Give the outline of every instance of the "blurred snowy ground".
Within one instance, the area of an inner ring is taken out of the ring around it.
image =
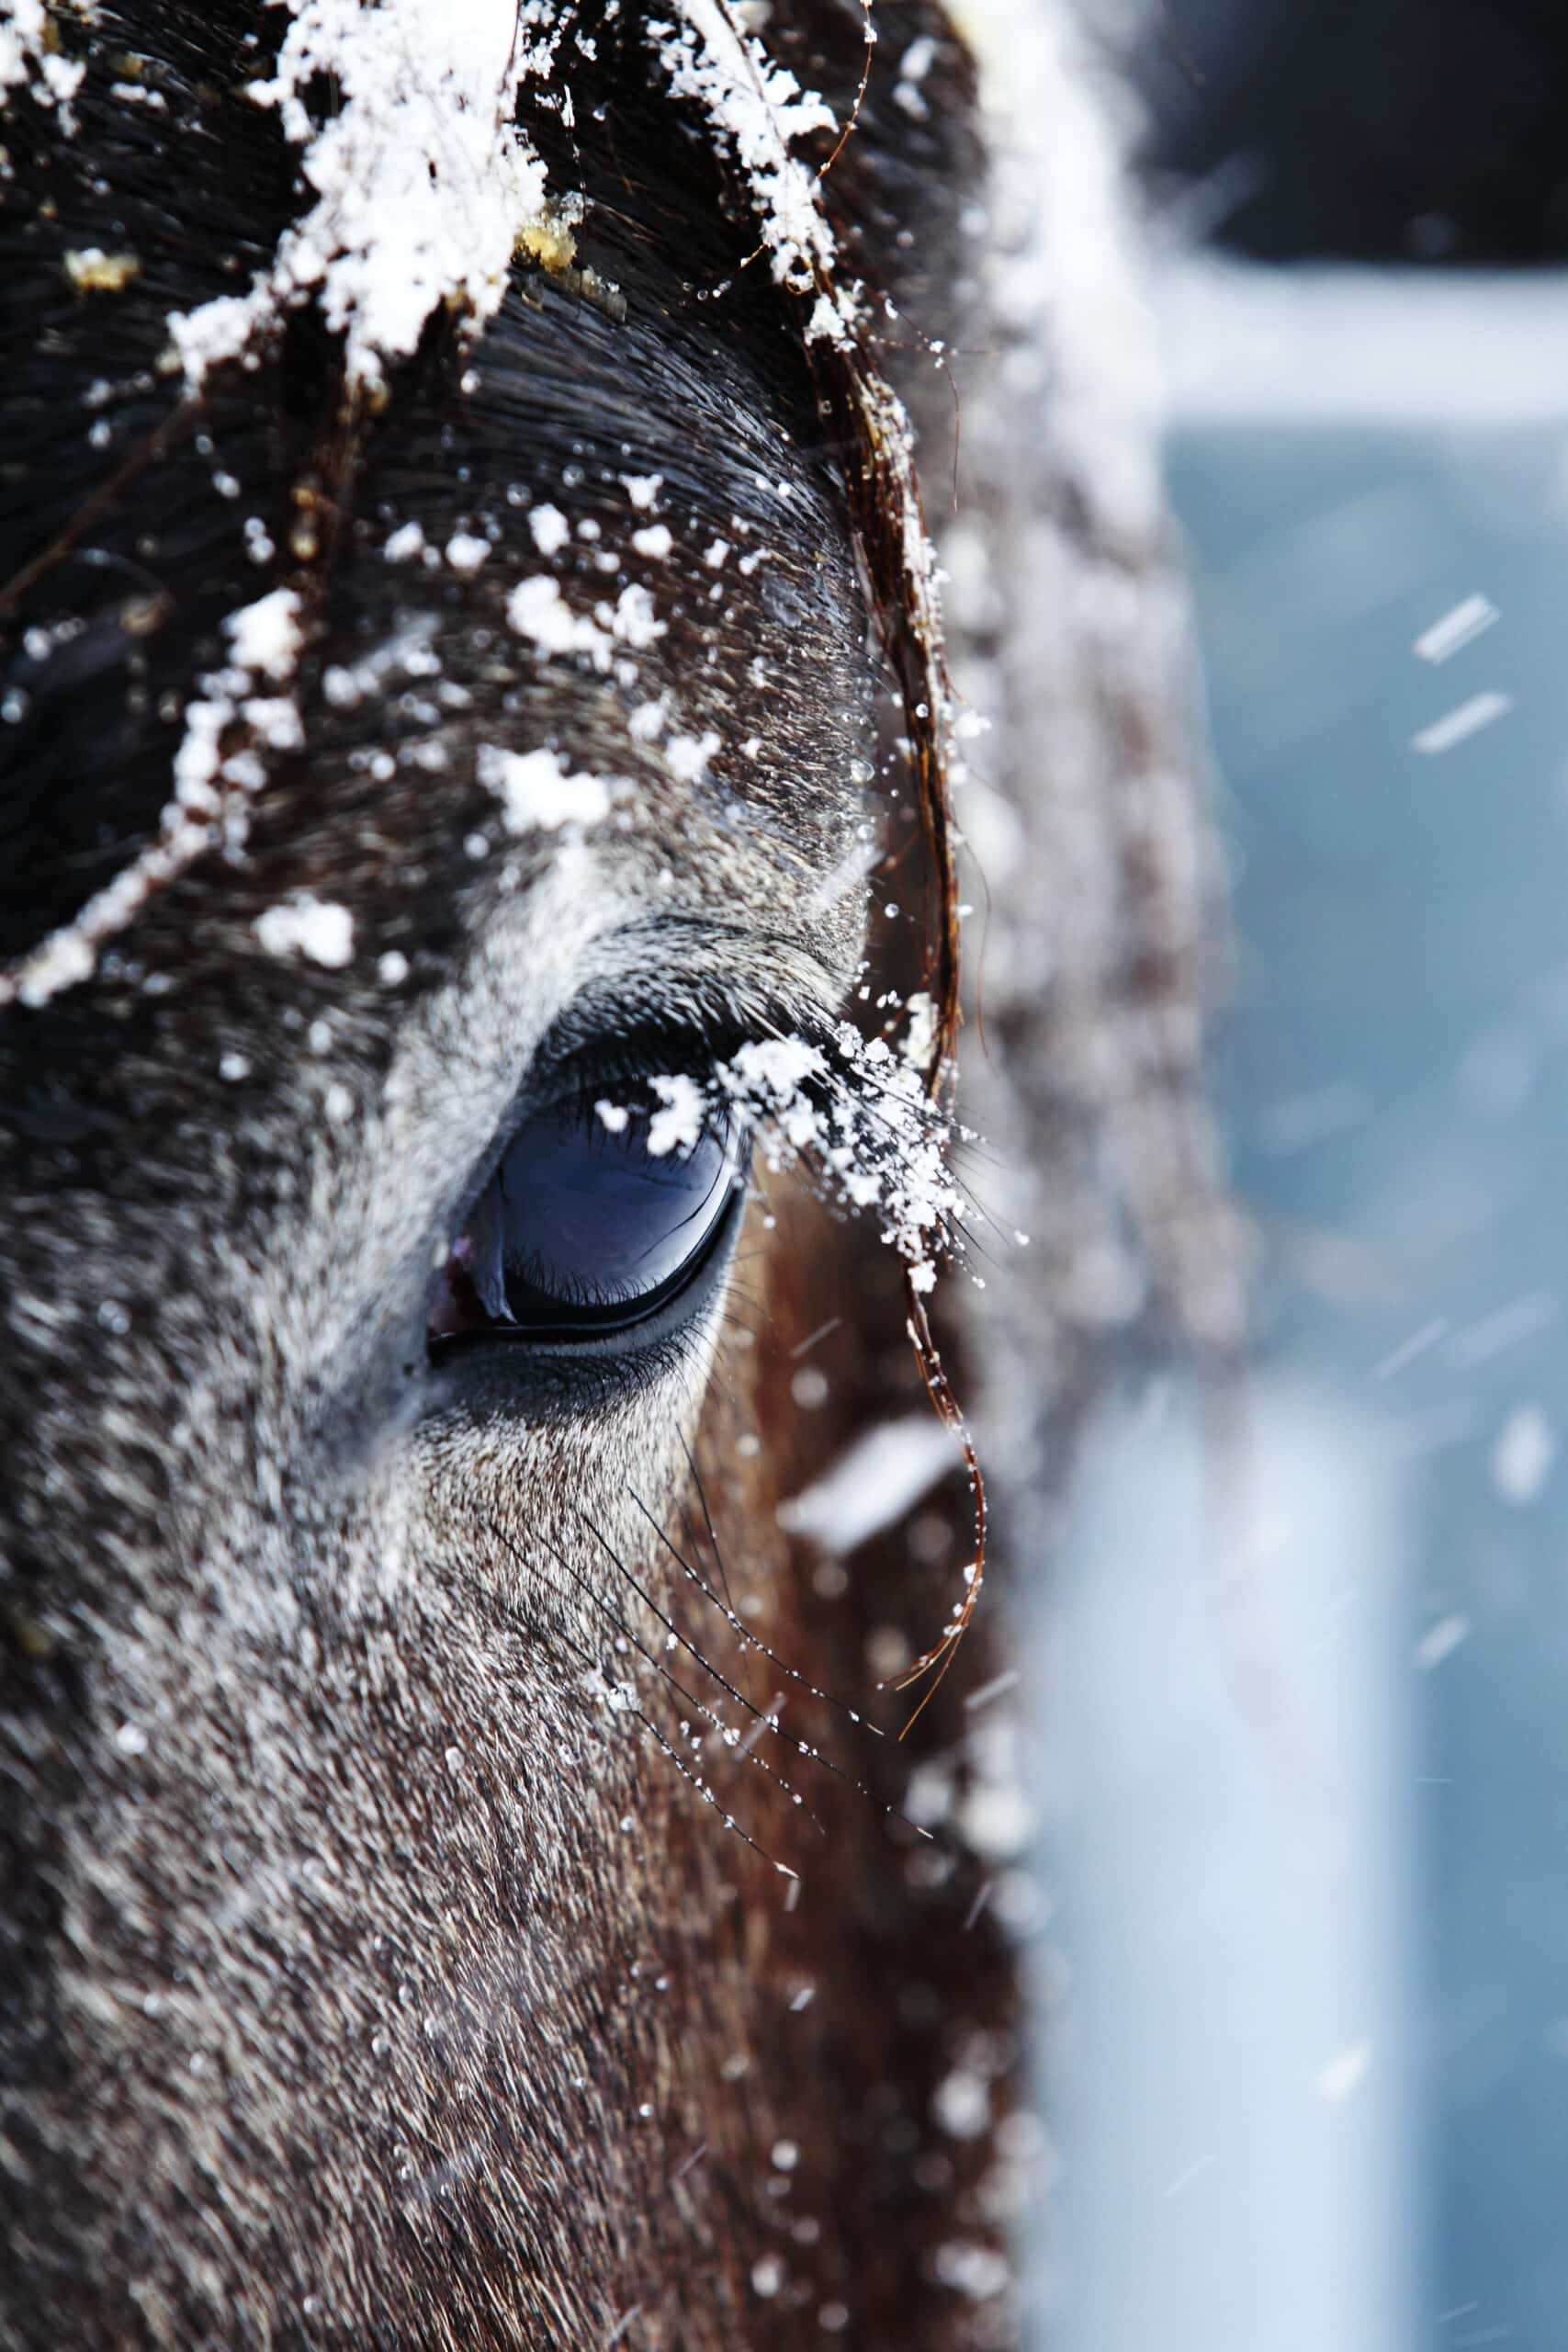
[[[1087,1453],[1072,1546],[1048,1597],[1040,1693],[1054,1916],[1040,1950],[1051,2017],[1043,2098],[1064,2159],[1044,2233],[1041,2337],[1056,2352],[1378,2352],[1568,2343],[1568,281],[1271,270],[1184,263],[1166,268],[1158,297],[1173,394],[1168,477],[1190,550],[1224,829],[1232,849],[1237,964],[1216,1058],[1236,1182],[1265,1243],[1248,1442],[1252,1530],[1236,1544],[1224,1535],[1192,1399],[1134,1371]]]

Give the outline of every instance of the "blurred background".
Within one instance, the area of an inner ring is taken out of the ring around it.
[[[1197,1399],[1162,1372],[1132,1364],[1086,1449],[1067,1552],[1039,1629],[1049,1917],[1035,1944],[1049,2033],[1042,2098],[1061,2151],[1036,2284],[1043,2339],[1058,2352],[1363,2352],[1568,2346],[1568,9],[1510,0],[1174,0],[1151,27],[1142,63],[1158,317],[1170,395],[1168,478],[1191,572],[1206,720],[1233,893],[1234,967],[1214,1061],[1235,1182],[1262,1241],[1256,1370],[1232,1471],[1246,1498],[1232,1542]]]

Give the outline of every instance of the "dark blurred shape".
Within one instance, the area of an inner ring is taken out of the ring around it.
[[[1154,121],[1144,162],[1157,193],[1191,189],[1199,235],[1267,261],[1331,257],[1458,265],[1547,263],[1568,259],[1568,6],[1563,0],[1153,0],[1136,74]]]

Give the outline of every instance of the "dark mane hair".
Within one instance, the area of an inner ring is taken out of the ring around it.
[[[759,401],[818,466],[825,497],[849,502],[880,630],[899,680],[940,887],[937,980],[950,1019],[957,976],[939,707],[941,659],[904,548],[914,483],[877,345],[900,333],[897,305],[912,273],[930,318],[933,269],[924,254],[911,274],[891,239],[890,198],[915,164],[958,179],[964,164],[964,78],[919,138],[888,123],[886,87],[873,87],[823,190],[872,294],[873,324],[849,346],[807,342],[807,295],[781,294],[757,259],[750,198],[723,141],[688,104],[646,105],[649,63],[640,28],[615,8],[560,11],[580,30],[594,23],[596,56],[572,59],[577,128],[564,125],[547,89],[526,123],[556,184],[584,198],[580,268],[554,272],[522,257],[515,311],[497,321],[475,363],[462,315],[444,312],[373,401],[344,381],[331,334],[311,305],[291,308],[254,349],[188,393],[168,362],[167,318],[242,286],[264,266],[300,201],[296,159],[276,117],[245,95],[282,38],[284,13],[219,0],[198,14],[128,6],[71,49],[90,62],[116,51],[118,86],[99,67],[82,85],[70,137],[36,89],[12,93],[0,228],[11,331],[0,401],[0,654],[6,714],[0,852],[17,886],[0,910],[0,957],[15,961],[71,917],[155,830],[197,678],[222,663],[221,619],[281,581],[299,588],[309,607],[307,688],[393,620],[401,582],[361,560],[400,519],[415,519],[432,545],[462,522],[523,529],[506,490],[578,469],[591,507],[596,472],[634,471],[649,419],[691,415],[694,472],[675,488],[757,520],[804,560],[810,518],[778,514],[749,420]],[[796,12],[784,44],[834,97],[852,94],[861,63],[859,12],[831,6]],[[352,747],[355,729],[313,697],[310,745],[283,765],[285,780]],[[125,275],[85,273],[79,255],[122,257]],[[941,20],[920,6],[898,11],[914,33]],[[180,131],[179,176],[167,173],[170,123]]]

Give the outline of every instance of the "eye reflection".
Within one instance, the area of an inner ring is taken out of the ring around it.
[[[659,1114],[615,1105],[584,1091],[536,1113],[519,1128],[432,1286],[427,1329],[433,1342],[464,1336],[588,1332],[633,1324],[673,1296],[703,1263],[743,1176],[748,1159],[746,1129],[725,1105],[707,1105],[667,1149]]]

